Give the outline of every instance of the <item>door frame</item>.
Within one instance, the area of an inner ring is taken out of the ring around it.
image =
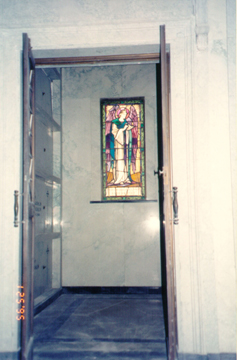
[[[169,51],[167,52],[165,41],[165,27],[163,24],[160,28],[161,39],[160,37],[160,53],[148,53],[121,55],[104,55],[98,56],[64,57],[41,58],[39,57],[34,59],[36,68],[53,67],[67,67],[79,65],[83,66],[90,65],[105,65],[137,63],[152,63],[157,64],[162,61],[162,51],[163,53],[163,59],[168,58],[167,66],[165,71],[161,69],[161,78],[167,77],[167,89],[170,95],[170,58]],[[177,335],[176,298],[174,276],[175,269],[174,256],[174,247],[170,248],[170,243],[173,244],[174,231],[168,232],[172,238],[167,247],[169,250],[165,257],[167,285],[166,284],[167,304],[167,350],[168,360],[175,360],[177,355]],[[164,103],[166,102],[168,115],[165,119],[169,119],[170,113],[170,100],[166,99]],[[169,209],[169,218],[173,219],[173,214],[171,206]],[[164,222],[161,213],[160,216],[161,226],[162,228]],[[171,131],[170,122],[168,125],[168,131]],[[170,132],[167,139],[171,140]],[[167,243],[167,237],[165,240],[165,246]],[[167,262],[169,262],[169,266],[167,269]],[[160,169],[160,164],[157,165]],[[24,268],[24,262],[23,264],[23,270]],[[169,94],[168,97],[170,99]]]
[[[33,297],[34,263],[34,198],[35,176],[35,135],[34,131],[35,113],[35,105],[34,101],[35,91],[35,63],[31,48],[31,44],[27,34],[23,33],[23,186],[22,217],[22,290],[21,297],[22,303],[20,313],[22,314],[21,325],[21,360],[31,360],[33,355],[33,313],[34,301]]]

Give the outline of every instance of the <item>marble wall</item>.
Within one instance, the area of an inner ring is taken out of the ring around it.
[[[36,106],[35,125],[35,218],[34,261],[34,298],[36,298],[46,291],[54,287],[60,287],[61,281],[60,277],[61,271],[61,244],[60,246],[61,219],[61,131],[53,125],[53,119],[57,120],[57,124],[61,125],[61,101],[60,80],[50,78],[50,70],[35,69],[35,102]]]
[[[160,286],[160,264],[158,182],[154,172],[157,167],[156,103],[156,87],[155,64],[151,65],[134,65],[72,68],[62,70],[63,146],[63,245],[62,266],[63,286]],[[147,200],[155,200],[155,202],[121,203],[89,203],[93,201],[100,201],[102,197],[101,188],[101,139],[100,98],[130,97],[145,96],[146,182]]]
[[[34,251],[34,299],[45,291],[51,288],[52,282],[52,242],[50,235],[53,229],[53,191],[52,184],[47,181],[48,177],[53,175],[53,134],[52,129],[47,121],[47,116],[52,117],[51,94],[51,81],[41,69],[35,70],[35,102],[37,110],[35,117],[35,198],[35,228]]]

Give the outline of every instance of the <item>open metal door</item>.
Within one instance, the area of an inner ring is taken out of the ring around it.
[[[163,286],[165,289],[164,300],[164,310],[166,321],[167,348],[168,360],[172,360],[176,359],[177,353],[177,328],[176,309],[175,286],[175,273],[174,250],[174,233],[173,224],[178,222],[177,215],[177,201],[176,203],[177,188],[172,188],[172,162],[171,139],[171,127],[170,104],[170,55],[168,47],[166,46],[165,33],[165,27],[163,24],[160,28],[160,63],[157,67],[157,85],[158,121],[158,140],[160,144],[158,151],[159,165],[159,178],[160,200],[161,226],[161,252],[163,256]],[[175,210],[173,215],[173,207],[175,205]]]
[[[24,320],[22,317],[21,350],[21,360],[29,360],[33,359],[33,288],[34,242],[34,158],[35,154],[34,143],[34,75],[35,63],[31,51],[30,40],[26,34],[23,34],[23,205],[22,220],[23,242],[22,246],[23,256],[22,283],[24,294]]]

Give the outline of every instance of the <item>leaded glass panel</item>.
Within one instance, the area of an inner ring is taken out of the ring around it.
[[[144,133],[145,129],[144,122],[144,98],[127,98],[125,99],[101,99],[101,106],[102,128],[102,171],[103,175],[102,182],[103,201],[132,200],[145,200],[145,138]]]

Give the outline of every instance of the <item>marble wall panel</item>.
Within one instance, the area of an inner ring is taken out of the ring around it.
[[[109,258],[107,249],[111,247],[111,240],[107,230],[110,224],[103,222],[107,215],[107,209],[103,206],[99,209],[97,204],[93,205],[90,204],[91,165],[90,160],[91,153],[90,126],[90,103],[89,99],[70,99],[70,97],[65,97],[64,106],[64,112],[66,107],[71,115],[64,124],[63,143],[63,270],[63,284],[70,286],[103,285],[103,281],[97,277],[102,274],[103,279],[111,278],[113,273],[115,273],[115,278],[121,278],[120,269],[123,255],[120,250],[121,244],[121,236],[119,233],[119,225],[114,226],[114,231],[118,234],[114,236],[116,245],[114,254],[110,251],[111,255]],[[115,211],[110,214],[117,218],[118,225],[120,222],[118,212]],[[113,269],[108,270],[107,264],[111,262],[114,257],[114,262]],[[87,282],[89,277],[90,283]]]
[[[52,114],[55,121],[60,125],[61,123],[61,83],[60,79],[58,80],[56,80],[56,79],[52,81],[51,90],[52,88],[52,95],[51,93],[52,99]],[[60,70],[59,68],[58,73]]]
[[[145,137],[146,141],[145,145],[146,157],[146,187],[147,199],[152,200],[158,200],[158,176],[154,174],[154,170],[157,171],[158,169],[158,161],[157,138],[157,127],[156,104],[156,96],[153,95],[156,94],[156,89],[153,90],[151,96],[146,96],[145,101]]]
[[[42,234],[36,237],[35,245],[34,268],[34,298],[36,298],[47,290],[51,289],[52,285],[52,240],[45,238]]]
[[[60,232],[61,230],[61,185],[56,183],[54,183],[53,188],[53,210],[53,232]]]
[[[52,240],[52,288],[60,288],[61,284],[61,238],[57,238]]]
[[[35,185],[35,223],[34,266],[34,297],[37,297],[52,286],[52,239],[51,234],[53,230],[53,215],[57,207],[55,205],[55,193],[52,182],[48,180],[53,174],[54,166],[53,162],[55,157],[57,160],[57,164],[60,170],[59,162],[60,158],[58,154],[60,150],[60,135],[58,135],[57,152],[53,143],[54,137],[51,126],[48,120],[52,115],[51,88],[51,81],[45,74],[43,70],[36,70],[36,77],[35,92],[36,106],[35,137],[35,170],[36,174]]]
[[[53,135],[53,175],[59,178],[61,178],[61,133],[59,132],[54,132]]]
[[[51,130],[51,128],[49,128],[42,123],[38,118],[36,121],[35,131],[36,135],[35,142],[35,169],[36,173],[43,175],[43,176],[48,175],[52,175],[53,173],[53,134]]]
[[[36,178],[35,181],[35,235],[37,235],[41,233],[44,233],[45,229],[45,209],[43,209],[43,206],[45,206],[44,195],[45,193],[46,195],[45,186],[45,182],[40,179]]]
[[[131,286],[138,286],[144,283],[147,286],[155,286],[160,285],[161,268],[160,263],[160,247],[159,240],[160,220],[158,214],[158,202],[141,204],[132,203],[124,204],[124,220],[123,224],[125,261],[125,283],[127,283]]]
[[[112,66],[63,69],[62,73],[63,99],[63,286],[160,286],[160,278],[159,228],[154,228],[152,237],[144,224],[151,212],[158,221],[158,202],[133,204],[132,213],[128,215],[128,204],[93,204],[89,201],[101,201],[101,157],[100,98],[145,96],[146,137],[147,177],[147,199],[158,200],[157,180],[154,176],[154,170],[157,166],[156,111],[156,100],[155,65],[129,65],[127,66]]]
[[[35,96],[36,106],[38,105],[42,108],[51,116],[52,116],[52,112],[51,91],[51,82],[50,78],[46,75],[42,69],[36,69],[35,74]]]
[[[40,179],[36,178],[35,185],[35,214],[36,212],[35,221],[35,233],[36,235],[44,233],[49,233],[52,231],[53,219],[53,207],[52,209],[53,203],[53,189],[51,184],[46,183]]]

